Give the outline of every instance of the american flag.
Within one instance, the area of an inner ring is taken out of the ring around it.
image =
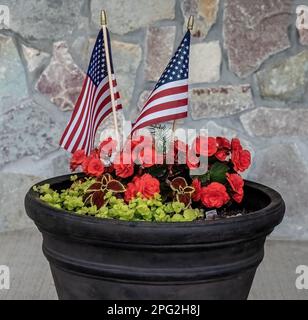
[[[105,51],[103,31],[101,30],[98,35],[92,54],[86,77],[83,84],[82,90],[76,104],[70,120],[64,132],[60,141],[61,146],[72,153],[79,149],[85,150],[86,154],[90,153],[94,146],[96,131],[103,120],[112,112],[111,95],[108,77],[108,73],[106,63],[106,55]],[[110,36],[107,29],[108,42],[110,57],[112,78],[113,80],[113,90],[116,103],[116,110],[123,108],[119,101],[120,96],[117,90],[117,83],[115,78],[111,56]]]
[[[190,36],[190,31],[187,31],[180,45],[159,80],[144,106],[139,116],[135,122],[132,129],[132,133],[137,130],[147,126],[167,121],[180,119],[187,117],[188,105],[188,82],[189,68]]]

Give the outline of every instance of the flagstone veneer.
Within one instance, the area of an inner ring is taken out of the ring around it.
[[[272,55],[289,47],[290,45],[287,30],[291,22],[291,0],[277,0],[273,1],[263,0],[226,0],[224,14],[224,45],[228,53],[229,68],[240,77],[246,77],[254,71],[259,68],[263,61]]]
[[[257,73],[257,78],[261,96],[268,99],[275,99],[285,101],[302,101],[308,89],[308,79],[307,75],[308,69],[308,49],[296,55],[288,58],[287,58],[272,65],[264,69]]]
[[[49,98],[51,102],[58,106],[63,111],[71,110],[73,109],[81,90],[83,81],[85,76],[81,69],[75,64],[68,50],[68,45],[64,42],[55,42],[53,50],[53,56],[49,64],[40,77],[36,85],[37,90]]]
[[[243,85],[239,86],[229,86],[211,87],[213,88],[206,87],[191,89],[190,94],[190,101],[191,115],[193,119],[197,120],[201,118],[221,117],[230,116],[236,114],[240,112],[254,107],[250,85]]]
[[[117,41],[112,41],[111,46],[112,46],[113,60],[115,71],[116,77],[120,90],[120,94],[123,107],[129,109],[133,94],[136,79],[137,71],[141,61],[142,55],[142,51],[140,46],[135,44],[128,43]]]
[[[147,27],[157,20],[162,20],[166,19],[173,20],[175,17],[175,0],[156,0],[152,2],[148,0],[120,0],[104,1],[102,5],[102,0],[92,0],[91,4],[92,20],[98,27],[100,22],[99,15],[100,10],[105,9],[108,14],[108,26],[113,33],[121,34],[122,35],[143,27]]]
[[[158,80],[163,72],[171,57],[174,49],[174,44],[176,32],[176,26],[156,27],[151,26],[147,30],[146,37],[146,41],[145,72],[145,76],[146,80],[151,81],[158,81]]]
[[[308,172],[306,163],[301,159],[300,152],[296,144],[277,143],[269,145],[269,142],[267,147],[258,151],[255,156],[254,160],[255,164],[251,170],[249,175],[249,179],[255,180],[270,187],[274,188],[281,193],[287,207],[286,214],[284,221],[281,226],[275,233],[275,235],[296,237],[299,239],[305,232],[305,226],[308,222],[307,210],[308,204],[307,189],[308,191],[308,180],[306,179]],[[293,231],[293,236],[291,235]]]
[[[45,108],[30,100],[26,100],[20,104],[10,108],[7,112],[0,109],[0,168],[6,164],[17,160],[27,156],[41,157],[59,148],[58,144],[63,126],[63,121],[57,118],[45,107]]]
[[[31,73],[42,67],[48,60],[51,57],[48,53],[32,48],[22,45],[23,54],[26,61],[27,68],[30,73]]]
[[[19,1],[21,0],[1,0],[1,5],[8,5],[10,12],[10,28],[14,31],[26,38],[31,40],[36,39],[40,39],[57,40],[62,39],[66,36],[70,35],[77,26],[87,19],[81,15],[83,5],[83,1],[75,0],[64,1],[62,0],[58,1],[42,0],[39,1],[35,0]]]
[[[218,41],[213,41],[208,43],[203,43],[193,44],[191,47],[190,56],[190,60],[189,81],[191,84],[198,83],[211,82],[215,82],[219,80],[220,76],[220,68],[222,60],[221,48]]]
[[[182,0],[181,3],[181,8],[185,18],[187,22],[190,16],[190,15],[194,15],[195,20],[194,27],[192,34],[195,38],[203,39],[207,36],[208,32],[212,26],[216,21],[219,4],[219,0]],[[183,26],[184,32],[186,31],[186,25]]]
[[[265,108],[261,107],[263,108],[258,108],[241,116],[241,121],[244,127],[248,133],[252,136],[268,137],[299,136],[308,136],[308,109],[295,109],[291,110],[286,108]]]
[[[24,72],[24,68],[13,40],[11,37],[0,35],[0,105],[1,111],[8,107],[11,103],[17,102],[21,99],[26,97],[28,94],[26,79]]]

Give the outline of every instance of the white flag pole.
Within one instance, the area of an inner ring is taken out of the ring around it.
[[[189,18],[187,25],[187,29],[191,31],[192,29],[193,31],[194,21],[194,17],[192,14]],[[173,121],[172,130],[172,134],[174,140],[174,135],[176,127],[176,120]]]
[[[116,140],[118,145],[120,144],[118,126],[116,111],[116,103],[114,95],[114,91],[112,75],[111,68],[110,55],[108,42],[107,29],[107,18],[105,10],[101,10],[101,25],[103,33],[104,41],[104,45],[106,56],[106,62],[108,75],[109,83],[111,98],[113,117],[115,130]]]

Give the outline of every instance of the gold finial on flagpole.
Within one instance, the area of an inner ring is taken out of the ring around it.
[[[100,15],[101,21],[101,26],[106,26],[107,24],[107,19],[106,12],[105,10],[101,10],[101,17]]]
[[[194,17],[192,14],[189,18],[187,25],[187,29],[189,30],[193,30],[194,24]]]

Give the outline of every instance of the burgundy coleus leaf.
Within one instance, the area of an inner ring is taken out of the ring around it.
[[[191,204],[191,194],[187,193],[182,193],[184,194],[177,194],[176,197],[177,201],[182,202],[180,203],[184,203],[186,208]]]
[[[90,193],[101,190],[102,184],[100,182],[96,182],[90,186],[87,190],[87,191],[85,192]]]
[[[91,195],[90,202],[92,206],[97,205],[95,206],[99,209],[104,205],[105,201],[104,197],[105,197],[106,192],[102,191],[96,191]]]
[[[113,177],[110,175],[112,174],[106,173],[100,178],[99,182],[102,184],[102,189],[106,188],[107,185],[109,181],[113,180]]]
[[[125,192],[126,190],[125,186],[120,182],[116,180],[110,180],[107,184],[106,188],[108,191],[117,192],[115,193]]]
[[[186,178],[181,177],[177,177],[175,178],[171,181],[171,182],[170,186],[172,190],[176,192],[182,190],[189,185],[187,183],[185,179]]]
[[[183,177],[178,177],[174,179],[173,179],[170,185],[176,196],[177,201],[181,202],[185,204],[185,207],[188,207],[190,205],[191,201],[191,197],[196,188],[193,187],[188,185],[186,181]]]
[[[191,194],[194,193],[195,189],[195,188],[191,186],[188,186],[183,189],[183,193]]]

